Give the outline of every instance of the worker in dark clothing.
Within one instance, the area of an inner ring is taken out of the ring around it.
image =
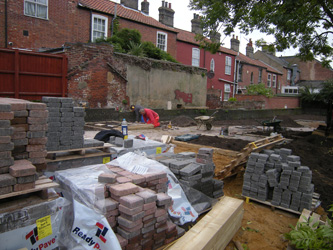
[[[147,108],[140,110],[140,113],[143,117],[145,123],[149,124],[153,124],[155,128],[160,126],[159,119],[159,115],[154,111],[150,109],[145,109]]]
[[[130,106],[131,112],[132,110],[135,114],[135,122],[139,122],[141,121],[141,117],[140,110],[144,108],[143,107],[139,105],[132,105]]]

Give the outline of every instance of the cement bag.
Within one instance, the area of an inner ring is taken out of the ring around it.
[[[71,204],[65,199],[60,197],[55,200],[42,203],[11,212],[0,214],[0,225],[5,225],[9,219],[12,221],[8,224],[19,224],[19,228],[15,226],[15,229],[0,233],[0,250],[25,249],[33,249],[44,250],[57,248],[61,240],[60,233],[63,230],[62,223],[64,219],[63,214],[64,210]],[[43,212],[46,211],[46,214]]]
[[[105,217],[94,210],[89,208],[74,200],[74,221],[71,232],[71,236],[77,244],[73,249],[84,249],[117,250],[121,250],[121,248],[118,240]]]
[[[172,197],[174,204],[170,207],[168,211],[170,216],[178,220],[173,220],[177,224],[182,225],[189,222],[193,222],[197,219],[198,215],[196,211],[192,206],[188,200],[183,190],[174,174],[167,167],[160,163],[154,160],[149,159],[143,156],[130,152],[121,156],[107,164],[120,167],[128,171],[139,174],[146,174],[157,172],[166,172],[168,177],[167,185],[168,189],[167,194]]]

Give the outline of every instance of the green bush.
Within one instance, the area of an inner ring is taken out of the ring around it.
[[[265,84],[261,83],[259,84],[252,84],[248,86],[246,86],[246,94],[249,95],[263,95],[267,97],[273,97],[273,92],[271,88],[266,88]]]
[[[313,218],[310,217],[307,221],[307,218],[303,217],[306,221],[297,223],[296,227],[290,226],[292,229],[290,232],[285,234],[286,239],[288,239],[292,245],[293,245],[298,249],[315,249],[326,250],[333,249],[333,231],[332,222],[329,218],[327,219],[328,225],[319,225],[319,221],[313,223]],[[333,213],[333,204],[328,211]]]
[[[228,99],[228,102],[236,102],[238,100],[234,97],[232,97]]]

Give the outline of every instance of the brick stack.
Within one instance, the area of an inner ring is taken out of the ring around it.
[[[14,117],[14,113],[11,111],[11,107],[10,104],[2,104],[1,102],[0,107],[0,174],[4,174],[9,172],[9,166],[10,166],[14,163],[14,159],[12,156],[12,150],[14,149],[14,145],[12,141],[11,142],[11,137],[13,133],[13,129],[10,122]],[[1,192],[1,184],[0,186],[0,194]]]
[[[85,122],[84,119],[85,113],[84,108],[80,107],[74,107],[74,103],[72,98],[56,97],[43,97],[42,100],[47,106],[49,112],[48,123],[49,127],[47,132],[47,136],[49,140],[47,144],[47,150],[50,151],[65,150],[78,148],[82,148],[84,145],[84,137],[83,139]]]
[[[9,168],[9,172],[11,176],[15,178],[15,184],[13,187],[13,191],[15,192],[34,188],[35,186],[35,181],[36,181],[38,177],[36,173],[36,166],[32,165],[30,161],[26,160],[17,160],[19,161],[15,161],[14,165]]]
[[[197,190],[202,192],[208,196],[215,198],[220,197],[224,195],[223,188],[223,181],[213,179],[214,176],[215,166],[213,162],[213,149],[207,148],[200,148],[196,157],[197,158],[192,158],[194,154],[177,154],[176,156],[164,159],[158,161],[168,167],[172,171],[182,184],[189,186]]]
[[[244,176],[243,188],[242,192],[244,196],[247,196],[264,201],[270,200],[272,205],[279,206],[297,211],[301,211],[305,208],[310,210],[312,203],[312,198],[314,189],[314,185],[311,183],[312,177],[312,172],[307,166],[301,166],[300,157],[292,154],[292,150],[283,148],[273,151],[265,151],[261,154],[257,153],[252,153],[249,158]]]
[[[176,239],[178,233],[176,225],[168,220],[168,208],[172,205],[172,201],[171,197],[164,193],[166,190],[167,175],[163,172],[151,174],[140,175],[131,173],[120,168],[112,166],[107,167],[114,173],[104,173],[99,176],[99,182],[105,183],[106,189],[95,191],[98,193],[103,193],[106,199],[96,199],[96,207],[103,211],[106,217],[116,234],[122,249],[155,249],[171,242]]]

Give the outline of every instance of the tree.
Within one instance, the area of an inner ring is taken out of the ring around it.
[[[237,26],[246,35],[255,30],[259,31],[275,37],[274,47],[279,51],[290,48],[299,48],[299,56],[304,60],[312,60],[316,57],[320,56],[324,65],[328,66],[333,57],[333,49],[330,40],[333,36],[333,0],[231,0],[190,0],[190,6],[192,10],[199,10],[203,13],[202,22],[205,34],[209,34],[210,31],[221,31],[226,35],[230,35]]]

